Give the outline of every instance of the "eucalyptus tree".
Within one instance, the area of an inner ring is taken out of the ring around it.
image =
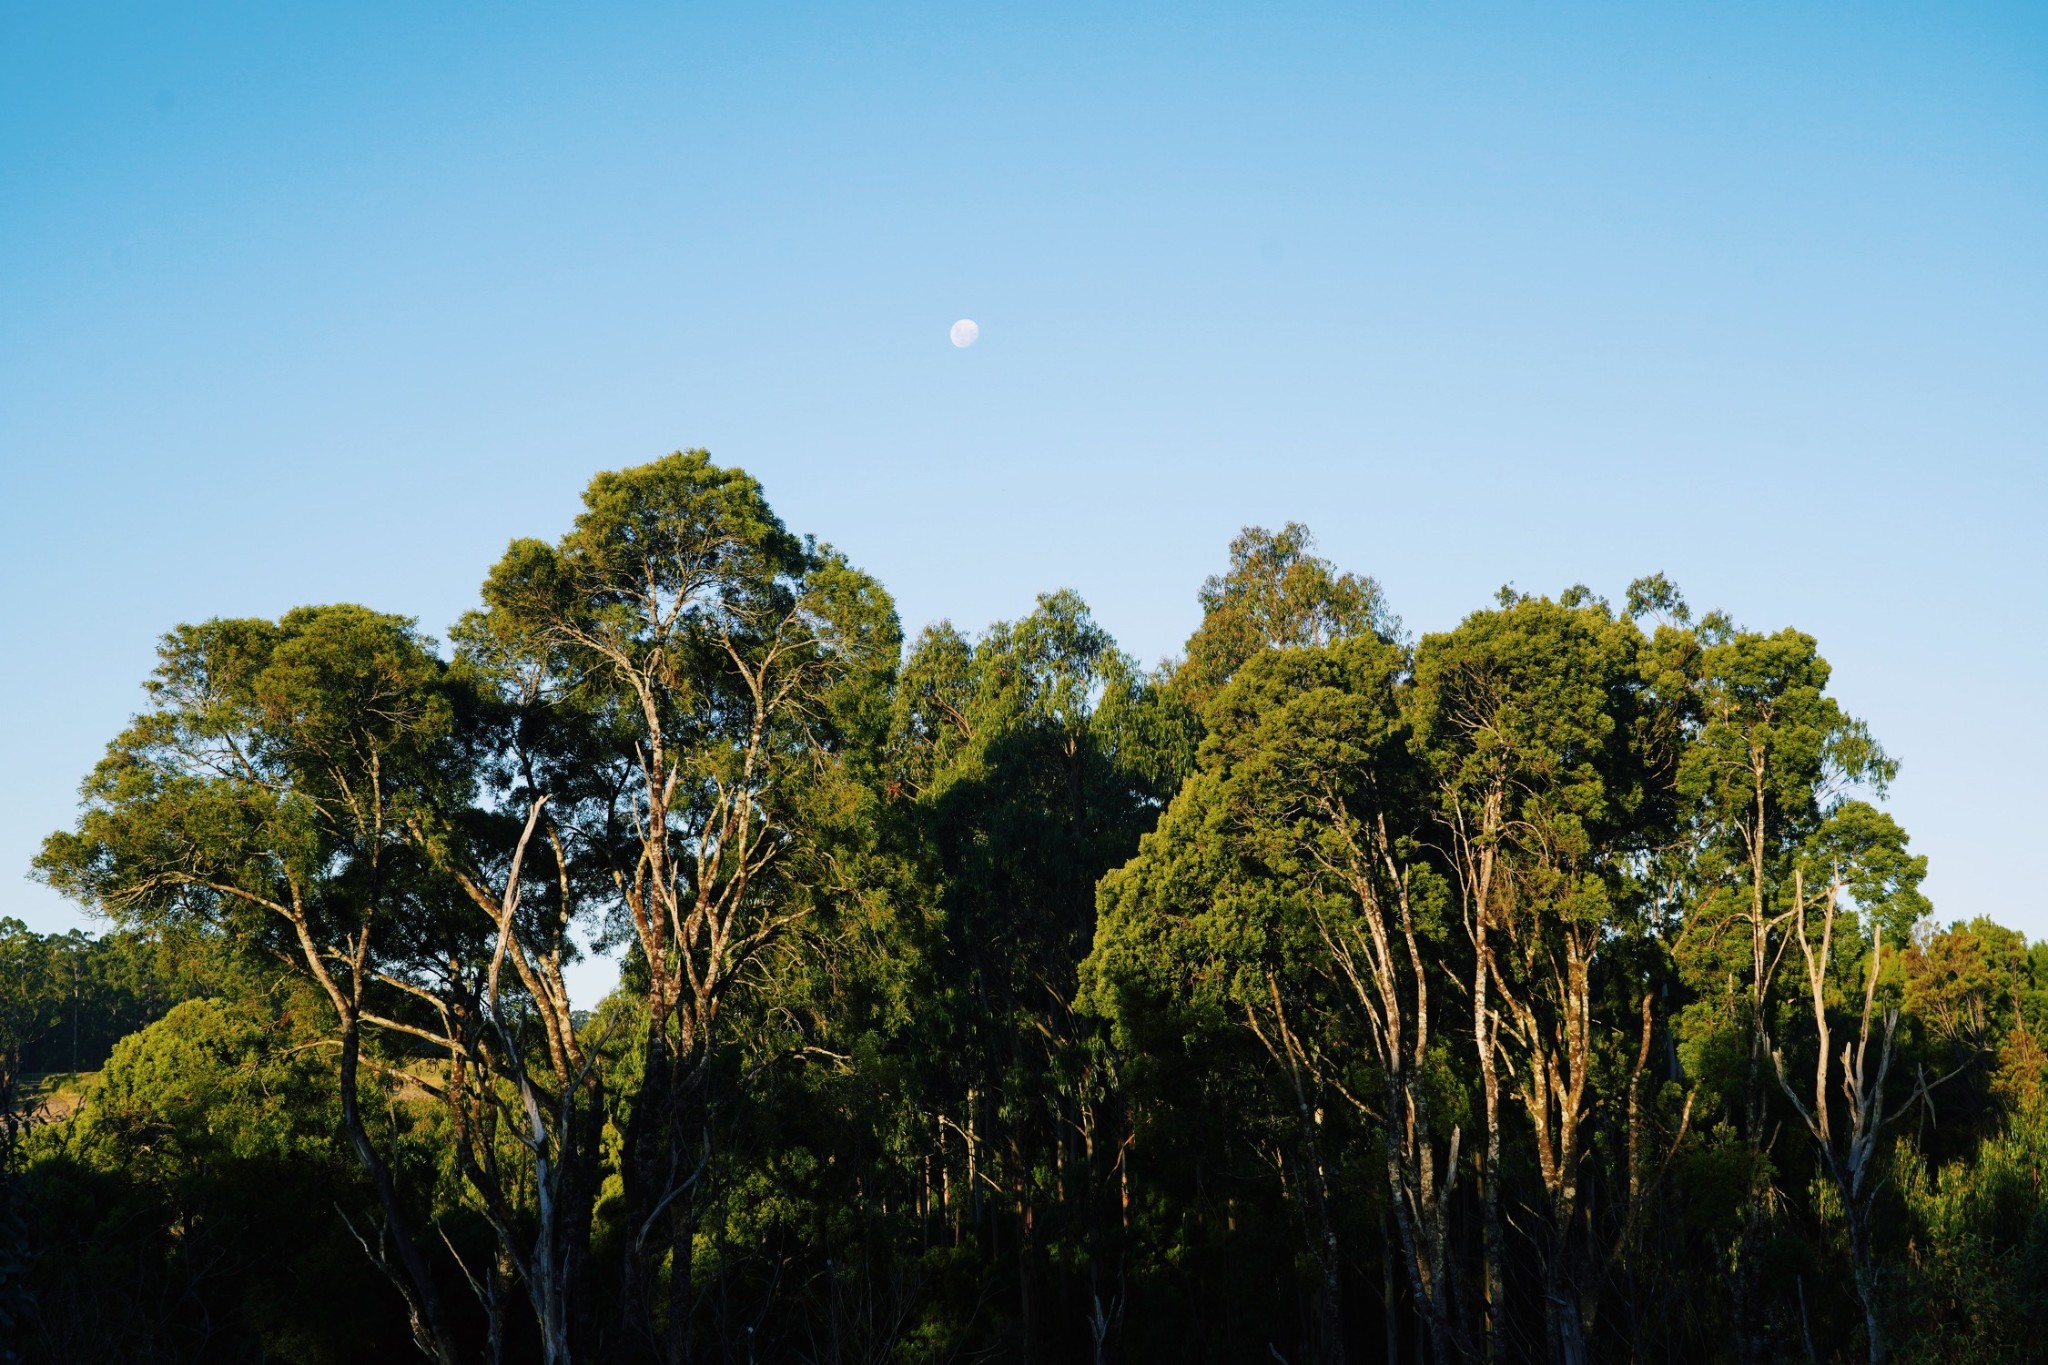
[[[191,923],[258,943],[318,984],[336,1016],[342,1125],[382,1196],[384,1228],[363,1246],[406,1296],[422,1348],[444,1359],[455,1350],[452,1325],[393,1172],[362,1124],[358,1076],[368,1035],[426,1062],[410,1069],[379,1059],[381,1079],[433,1097],[449,1114],[454,1161],[500,1246],[492,1264],[508,1268],[530,1304],[546,1360],[570,1359],[572,1327],[589,1315],[588,1242],[601,1153],[591,1062],[573,1026],[562,969],[574,907],[558,839],[543,843],[555,860],[529,859],[547,801],[529,761],[519,781],[499,770],[526,757],[504,711],[479,686],[481,666],[453,671],[409,622],[356,607],[303,608],[274,623],[235,620],[184,628],[168,637],[151,693],[158,706],[117,741],[87,787],[88,809],[77,833],[52,837],[41,864],[51,882],[129,921],[168,929]],[[494,1344],[503,1341],[500,1286],[473,1277]]]
[[[608,1030],[579,1027],[563,969],[581,953],[571,934],[578,922],[589,928],[611,903],[609,847],[578,835],[577,813],[618,793],[625,781],[615,717],[563,685],[547,656],[530,653],[504,617],[473,611],[457,623],[452,676],[462,683],[472,716],[465,735],[476,763],[478,803],[446,827],[435,849],[463,896],[488,921],[490,938],[476,964],[439,994],[432,1031],[453,1062],[445,1089],[456,1159],[500,1245],[497,1265],[512,1267],[533,1301],[544,1352],[552,1360],[602,1353],[604,1343],[594,1320],[596,1271],[590,1256],[594,1209],[603,1175],[604,1051],[615,1042]],[[464,1276],[491,1312],[499,1289],[463,1265]],[[508,1132],[516,1159],[508,1169],[503,1152]]]
[[[922,975],[936,1032],[934,1127],[960,1193],[947,1198],[1016,1274],[1015,1309],[1027,1349],[1061,1341],[1040,1300],[1079,1297],[1094,1352],[1105,1353],[1124,1299],[1117,1246],[1123,1224],[1118,1188],[1128,1132],[1113,1064],[1092,1021],[1072,1011],[1079,964],[1093,936],[1095,882],[1130,854],[1156,816],[1161,795],[1152,778],[1150,739],[1163,713],[1159,695],[1070,591],[1041,595],[1034,612],[1016,622],[999,622],[971,641],[946,624],[924,632],[905,663],[893,735],[895,786],[909,800],[913,834],[932,894]],[[1054,1273],[1062,1262],[1077,1267],[1079,1286]]]
[[[1512,1098],[1524,1116],[1542,1194],[1543,1306],[1552,1350],[1567,1365],[1587,1359],[1586,1333],[1596,1298],[1588,1220],[1592,1124],[1601,1105],[1603,964],[1612,945],[1642,908],[1637,869],[1657,834],[1642,742],[1645,711],[1637,629],[1582,589],[1573,589],[1556,602],[1504,592],[1499,610],[1475,613],[1453,632],[1425,637],[1417,648],[1411,710],[1417,752],[1430,773],[1438,843],[1452,871],[1460,912],[1473,951],[1469,997],[1485,1130],[1480,1168],[1489,1342],[1495,1359],[1504,1358],[1503,1098]]]
[[[503,1358],[505,1277],[512,1276],[530,1304],[545,1361],[559,1365],[590,1345],[589,1247],[592,1211],[600,1181],[602,1101],[592,1049],[576,1028],[561,967],[575,948],[568,935],[575,902],[565,895],[549,904],[526,894],[533,881],[528,866],[548,800],[545,793],[526,802],[524,819],[503,830],[482,810],[428,841],[436,866],[454,884],[448,899],[468,902],[482,919],[453,940],[445,938],[407,978],[387,973],[386,980],[410,997],[411,1010],[382,1024],[430,1047],[441,1065],[435,1077],[406,1072],[406,1079],[441,1102],[449,1119],[453,1159],[498,1245],[489,1270],[482,1275],[456,1257],[485,1314],[491,1360]]]
[[[1690,1064],[1706,1086],[1719,1095],[1747,1156],[1744,1205],[1729,1277],[1737,1357],[1747,1365],[1771,1354],[1763,1259],[1773,1208],[1771,1143],[1780,1123],[1770,1037],[1781,1002],[1780,977],[1797,912],[1794,878],[1804,857],[1858,789],[1881,793],[1897,769],[1866,728],[1826,693],[1831,671],[1811,636],[1788,628],[1769,635],[1737,629],[1721,614],[1710,614],[1691,630],[1697,648],[1680,666],[1690,679],[1688,734],[1675,779],[1688,848],[1681,894],[1686,901],[1684,929],[1672,940],[1675,959],[1693,997],[1680,1022]]]
[[[1926,1098],[1929,1083],[1923,1072],[1903,1103],[1886,1104],[1886,1089],[1897,1054],[1898,1005],[1888,1000],[1880,1009],[1878,990],[1887,921],[1897,939],[1923,916],[1928,906],[1918,890],[1927,860],[1907,855],[1904,831],[1888,815],[1853,800],[1834,811],[1792,869],[1790,936],[1803,964],[1806,1004],[1812,1013],[1814,1062],[1810,1101],[1794,1086],[1782,1049],[1772,1048],[1776,1079],[1809,1135],[1820,1165],[1841,1204],[1850,1257],[1853,1289],[1863,1316],[1868,1360],[1883,1365],[1889,1357],[1873,1227],[1877,1197],[1885,1181],[1880,1161],[1887,1128],[1917,1101]],[[1833,1054],[1836,953],[1853,945],[1867,925],[1867,959],[1855,1042]],[[1873,1020],[1880,1026],[1874,1056],[1871,1049]],[[1840,1087],[1840,1122],[1831,1091]],[[1817,943],[1808,915],[1820,919]],[[1809,890],[1809,871],[1820,885]]]
[[[624,1119],[624,1329],[668,1362],[690,1358],[695,1291],[691,1256],[704,1184],[711,1174],[716,1089],[725,1078],[719,1015],[751,966],[839,886],[826,833],[842,811],[849,756],[871,742],[901,638],[887,593],[835,552],[787,532],[753,479],[694,450],[593,479],[573,528],[557,543],[515,540],[484,584],[485,609],[469,630],[529,676],[531,687],[587,719],[583,781],[552,816],[602,864],[645,978],[638,1056],[640,1079]],[[655,1305],[662,1262],[667,1262],[666,1311]]]
[[[436,953],[452,933],[444,884],[417,834],[434,810],[466,803],[472,772],[452,740],[456,708],[443,685],[444,664],[409,621],[351,605],[296,609],[277,621],[222,619],[176,629],[162,640],[146,711],[114,741],[84,786],[85,808],[75,831],[50,836],[37,860],[38,871],[51,885],[131,925],[198,926],[242,938],[269,952],[314,984],[334,1013],[340,1124],[377,1194],[382,1224],[364,1245],[406,1301],[415,1343],[431,1358],[453,1365],[457,1340],[406,1202],[362,1115],[364,1045],[369,1029],[407,1032],[403,1003],[426,944]]]
[[[1248,525],[1230,542],[1228,569],[1205,579],[1198,593],[1203,615],[1178,661],[1160,666],[1161,700],[1149,760],[1171,782],[1193,773],[1202,732],[1201,712],[1242,665],[1265,650],[1322,646],[1350,638],[1369,636],[1391,641],[1400,634],[1400,622],[1388,608],[1379,585],[1373,578],[1342,570],[1314,552],[1315,540],[1307,525],[1290,521],[1278,532]]]
[[[1309,528],[1291,522],[1278,532],[1248,526],[1230,543],[1228,569],[1205,580],[1199,594],[1204,616],[1177,663],[1164,664],[1123,750],[1163,797],[1185,779],[1182,801],[1199,803],[1195,788],[1213,784],[1196,758],[1206,730],[1205,716],[1240,671],[1277,652],[1315,650],[1355,640],[1390,649],[1400,628],[1373,579],[1339,570],[1315,553]],[[1146,1088],[1154,1132],[1172,1126],[1177,1146],[1188,1147],[1188,1134],[1204,1129],[1221,1147],[1190,1149],[1198,1191],[1204,1167],[1228,1160],[1230,1146],[1268,1147],[1250,1066],[1241,1066],[1237,1039],[1261,1036],[1243,1026],[1253,1018],[1175,978],[1174,956],[1144,947],[1156,910],[1144,908],[1158,883],[1158,867],[1143,854],[1123,872],[1105,880],[1100,894],[1101,926],[1084,974],[1082,1002],[1107,1020],[1130,1067],[1149,1078]],[[1297,1189],[1323,1278],[1315,1316],[1328,1349],[1334,1349],[1340,1267],[1332,1243],[1340,1217],[1329,1216],[1327,1161],[1310,1156],[1296,1162],[1283,1183]],[[1296,1134],[1290,1145],[1305,1153],[1322,1145],[1300,1119],[1330,1093],[1325,1079],[1270,1028],[1263,1035],[1275,1048],[1254,1047],[1291,1077],[1284,1129]],[[1167,816],[1179,848],[1190,851],[1201,838],[1197,816]],[[1212,866],[1203,859],[1182,858],[1175,866],[1188,873]],[[1268,993],[1260,989],[1248,1008],[1267,1012]],[[1179,1075],[1181,1062],[1166,1066],[1163,1048],[1194,1069]],[[1234,1227],[1241,1219],[1233,1204],[1224,1221]],[[1198,894],[1183,881],[1175,894]]]
[[[1390,639],[1399,633],[1399,623],[1387,607],[1379,585],[1372,578],[1339,570],[1329,561],[1313,553],[1315,540],[1307,525],[1290,521],[1277,533],[1258,526],[1245,527],[1229,546],[1230,568],[1205,580],[1199,594],[1204,617],[1175,672],[1176,682],[1198,708],[1217,692],[1243,664],[1264,650],[1321,646],[1352,637],[1373,636]]]
[[[1201,765],[1135,859],[1104,879],[1102,922],[1086,979],[1093,1001],[1120,1018],[1146,993],[1187,994],[1192,1004],[1233,1019],[1270,1055],[1297,1117],[1305,1200],[1319,1272],[1312,1349],[1318,1360],[1343,1360],[1342,1266],[1324,1103],[1342,1104],[1375,1134],[1397,1259],[1434,1359],[1455,1360],[1470,1351],[1453,1309],[1452,1208],[1460,1169],[1461,1101],[1443,1073],[1440,1041],[1451,983],[1443,964],[1446,888],[1417,839],[1424,795],[1400,704],[1406,658],[1401,648],[1369,634],[1330,645],[1265,653],[1249,660],[1208,707]]]

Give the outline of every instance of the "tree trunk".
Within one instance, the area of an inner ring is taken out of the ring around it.
[[[693,1258],[696,1204],[694,1189],[676,1196],[669,1210],[670,1270],[668,1292],[668,1314],[665,1365],[688,1365],[692,1354]]]
[[[501,1245],[492,1258],[485,1286],[485,1305],[487,1324],[487,1351],[486,1358],[490,1365],[504,1365],[505,1357],[504,1326],[504,1303],[507,1285],[513,1277],[511,1257]]]
[[[1479,1047],[1486,1135],[1483,1162],[1479,1171],[1482,1212],[1482,1242],[1486,1353],[1489,1365],[1504,1365],[1508,1359],[1505,1346],[1505,1299],[1504,1270],[1506,1248],[1500,1202],[1501,1130],[1498,1079],[1494,1066],[1489,1025],[1480,1026],[1487,1032]],[[1485,973],[1483,963],[1478,973],[1480,1009],[1485,1010],[1483,988]]]
[[[1390,1201],[1396,1237],[1388,1241],[1386,1252],[1390,1263],[1396,1243],[1401,1248],[1417,1316],[1422,1320],[1432,1351],[1439,1361],[1450,1361],[1456,1354],[1449,1313],[1447,1265],[1433,1228],[1416,1224],[1429,1218],[1431,1210],[1423,1209],[1419,1217],[1410,1210],[1399,1141],[1389,1123],[1384,1138]]]
[[[360,1116],[357,1093],[360,1051],[360,1027],[353,1018],[343,1016],[339,1076],[343,1127],[364,1169],[370,1175],[385,1222],[385,1234],[397,1250],[400,1266],[395,1269],[373,1252],[381,1267],[406,1299],[413,1338],[422,1353],[442,1365],[456,1365],[455,1340],[430,1271],[409,1232],[390,1170],[371,1140]]]
[[[1344,1365],[1345,1357],[1342,1329],[1340,1245],[1329,1200],[1328,1181],[1313,1118],[1305,1112],[1302,1116],[1318,1256],[1321,1274],[1312,1311],[1312,1357],[1323,1365]]]
[[[1495,851],[1491,844],[1500,819],[1500,792],[1490,792],[1485,806],[1484,829],[1487,843],[1465,874],[1470,908],[1468,930],[1474,949],[1472,997],[1476,1059],[1480,1075],[1485,1127],[1484,1155],[1479,1174],[1482,1211],[1482,1243],[1485,1350],[1488,1365],[1506,1365],[1504,1264],[1505,1242],[1500,1206],[1501,1125],[1499,1080],[1496,1068],[1497,1024],[1490,998],[1493,950],[1489,938]]]
[[[601,1173],[604,1094],[594,1075],[587,1085],[585,1103],[566,1128],[575,1146],[575,1159],[569,1167],[563,1194],[564,1245],[563,1256],[565,1291],[569,1312],[569,1335],[572,1356],[590,1360],[599,1358],[595,1313],[594,1272],[591,1250],[592,1228]]]
[[[624,1236],[620,1311],[621,1345],[635,1357],[648,1360],[658,1359],[660,1338],[654,1311],[660,1243],[652,1238],[658,1203],[663,1196],[667,1173],[666,1112],[670,1104],[672,1063],[658,1024],[650,1024],[644,1047],[643,1081],[626,1118],[621,1165]]]
[[[1854,1286],[1865,1321],[1869,1365],[1887,1365],[1889,1355],[1880,1320],[1878,1273],[1871,1245],[1868,1209],[1851,1204],[1846,1210]]]
[[[1558,1365],[1587,1365],[1588,1353],[1579,1303],[1570,1283],[1571,1276],[1565,1263],[1568,1252],[1561,1246],[1555,1250],[1545,1271],[1545,1298],[1547,1323]]]

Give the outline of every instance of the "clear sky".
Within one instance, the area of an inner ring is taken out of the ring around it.
[[[42,834],[73,819],[76,783],[140,699],[156,635],[178,621],[354,599],[445,629],[510,536],[559,534],[589,474],[698,444],[758,475],[790,526],[836,543],[893,589],[910,630],[942,616],[975,627],[1067,585],[1142,659],[1171,653],[1197,621],[1195,590],[1240,524],[1306,520],[1341,565],[1376,575],[1413,631],[1447,628],[1505,582],[1549,593],[1581,580],[1610,596],[1653,569],[1747,625],[1815,632],[1846,701],[1905,762],[1892,805],[1934,864],[1928,888],[1943,919],[1981,914],[2048,936],[2048,894],[2030,873],[2048,815],[2042,598],[2048,555],[2048,5],[2027,4],[1274,4],[59,5],[0,0],[0,760],[0,910],[48,930],[82,921],[23,873]],[[981,323],[975,348],[947,344],[958,317]]]

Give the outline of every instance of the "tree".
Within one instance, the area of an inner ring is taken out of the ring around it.
[[[2015,1105],[2003,1124],[1962,1156],[1938,1165],[1905,1159],[1895,1165],[1915,1256],[1895,1270],[1885,1288],[1889,1320],[1897,1326],[1897,1355],[1915,1362],[1965,1361],[2017,1365],[2039,1358],[2041,1334],[2048,1318],[2048,1193],[2044,1193],[2041,1172],[2048,1167],[2048,1114],[2037,1101]],[[2035,1086],[2039,1086],[2039,1047],[2035,1047]]]
[[[625,1327],[674,1363],[690,1357],[695,1221],[711,1160],[712,1091],[721,1059],[719,1016],[748,966],[834,891],[827,832],[850,751],[866,743],[901,640],[888,595],[834,552],[790,535],[751,478],[695,451],[593,479],[574,527],[557,545],[515,540],[484,585],[485,612],[470,629],[589,723],[579,743],[593,771],[559,807],[572,837],[603,862],[647,973],[639,1092],[631,1101],[625,1131]],[[669,1269],[665,1321],[655,1315],[656,1276],[665,1251]]]
[[[1812,637],[1789,629],[1770,635],[1737,630],[1720,615],[1709,615],[1692,634],[1697,646],[1673,664],[1691,679],[1687,741],[1675,776],[1688,838],[1687,866],[1675,877],[1688,904],[1672,949],[1693,996],[1682,1025],[1694,1063],[1711,1086],[1734,1101],[1736,1130],[1746,1151],[1746,1194],[1730,1279],[1738,1357],[1748,1365],[1769,1355],[1762,1258],[1770,1216],[1770,1136],[1777,1124],[1768,1037],[1778,1002],[1778,972],[1791,942],[1785,927],[1795,917],[1793,876],[1800,858],[1850,792],[1864,787],[1881,794],[1897,767],[1859,723],[1825,692],[1831,674]]]
[[[1875,1058],[1870,1050],[1886,919],[1909,926],[1921,918],[1927,907],[1917,889],[1926,861],[1906,855],[1904,833],[1892,820],[1859,801],[1840,806],[1818,832],[1815,853],[1828,858],[1828,877],[1819,892],[1808,893],[1805,866],[1794,866],[1792,891],[1793,939],[1800,952],[1814,1028],[1815,1068],[1811,1102],[1803,1101],[1792,1085],[1781,1049],[1771,1051],[1778,1082],[1806,1128],[1841,1204],[1847,1231],[1855,1293],[1862,1310],[1869,1361],[1882,1365],[1889,1359],[1873,1235],[1874,1208],[1882,1181],[1878,1160],[1886,1128],[1908,1107],[1886,1108],[1885,1090],[1894,1059],[1899,1009],[1886,1005]],[[1833,1057],[1829,981],[1845,893],[1851,895],[1872,929],[1856,1042]],[[1831,1077],[1837,1075],[1846,1110],[1846,1129],[1837,1128],[1829,1095]],[[1817,945],[1809,929],[1808,913],[1818,909],[1822,924]],[[1923,1098],[1928,1083],[1924,1075],[1907,1103]]]
[[[1632,873],[1656,837],[1645,769],[1640,635],[1581,589],[1556,602],[1504,594],[1500,610],[1471,615],[1455,632],[1425,638],[1417,649],[1413,713],[1416,744],[1435,788],[1437,835],[1452,874],[1473,956],[1471,989],[1475,1056],[1487,1129],[1481,1166],[1489,1346],[1496,1360],[1503,1356],[1502,1069],[1528,1123],[1544,1199],[1543,1302],[1554,1352],[1565,1365],[1581,1365],[1594,1294],[1584,1181],[1592,1123],[1603,1098],[1597,1086],[1601,960],[1641,907]]]
[[[2030,1359],[2048,1245],[2037,1175],[2048,1068],[2048,949],[1985,921],[1935,929],[1904,830],[1874,804],[1897,766],[1838,704],[1814,640],[1699,619],[1661,575],[1631,584],[1622,615],[1582,587],[1550,600],[1516,594],[1410,645],[1369,581],[1316,558],[1303,527],[1240,535],[1181,662],[1141,671],[1070,591],[974,635],[935,625],[905,655],[888,596],[831,549],[789,533],[753,480],[694,451],[596,478],[559,541],[513,541],[444,651],[407,620],[348,605],[180,627],[165,638],[147,705],[90,776],[77,828],[46,841],[38,875],[118,922],[108,936],[39,936],[0,920],[0,1098],[9,1098],[0,1287],[13,1347],[76,1360],[380,1358],[406,1336],[433,1359],[1343,1360],[1370,1350],[1417,1360],[1765,1360],[1862,1340],[1872,1359]],[[620,988],[593,1011],[572,1008],[565,979],[587,933],[623,956]],[[86,1070],[107,1061],[22,1126],[36,1073]]]
[[[1462,1133],[1443,1089],[1433,990],[1439,990],[1442,880],[1417,859],[1415,781],[1397,689],[1406,661],[1399,648],[1368,635],[1322,648],[1299,648],[1254,657],[1211,704],[1201,766],[1135,859],[1103,882],[1104,919],[1088,969],[1092,996],[1115,1015],[1128,1008],[1128,995],[1163,975],[1175,992],[1222,992],[1213,1008],[1237,1018],[1285,1074],[1297,1121],[1320,1272],[1314,1350],[1318,1360],[1343,1360],[1340,1250],[1324,1136],[1323,1096],[1339,1097],[1379,1134],[1385,1183],[1403,1271],[1436,1359],[1449,1360],[1466,1349],[1450,1307],[1450,1215]]]
[[[443,665],[409,621],[352,606],[297,609],[278,621],[220,620],[180,628],[164,638],[148,690],[153,707],[114,743],[85,786],[86,808],[76,833],[51,835],[36,864],[51,885],[130,923],[210,925],[262,945],[318,985],[335,1014],[340,1054],[338,1081],[342,1127],[377,1190],[382,1224],[373,1253],[407,1303],[418,1347],[448,1365],[455,1361],[454,1333],[386,1161],[363,1123],[358,1086],[365,1027],[385,1022],[374,995],[416,936],[426,866],[407,826],[422,810],[421,793],[462,779],[446,748],[453,709],[436,684]]]
[[[1247,526],[1230,544],[1230,569],[1206,579],[1199,593],[1204,617],[1174,675],[1175,685],[1198,711],[1246,662],[1263,650],[1322,646],[1353,637],[1376,636],[1391,641],[1399,632],[1399,622],[1386,607],[1379,585],[1371,578],[1337,570],[1330,562],[1313,554],[1314,538],[1306,525],[1290,521],[1278,533]]]
[[[1016,1320],[1027,1352],[1043,1348],[1047,1328],[1039,1302],[1049,1292],[1086,1301],[1091,1350],[1104,1355],[1124,1302],[1120,1182],[1126,1135],[1119,1087],[1092,1020],[1071,1011],[1077,974],[1094,932],[1094,888],[1103,873],[1130,855],[1159,808],[1148,746],[1160,719],[1160,697],[1070,591],[1043,595],[1030,616],[993,625],[975,642],[944,625],[921,636],[904,667],[893,740],[896,788],[912,799],[910,833],[927,887],[930,924],[919,986],[935,1028],[926,1058],[941,1133],[970,1227],[1014,1274]],[[1009,1206],[999,1227],[995,1199]],[[1050,1276],[1064,1262],[1078,1274]]]

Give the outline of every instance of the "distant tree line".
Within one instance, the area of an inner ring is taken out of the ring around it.
[[[146,705],[86,780],[78,825],[46,840],[36,875],[110,920],[106,937],[0,932],[0,1340],[27,1361],[559,1361],[1482,1362],[2039,1360],[2048,1317],[2048,949],[1986,920],[1937,927],[1905,832],[1879,803],[1898,765],[1833,695],[1816,640],[1694,613],[1660,575],[1631,584],[1618,606],[1579,586],[1549,598],[1507,590],[1447,633],[1408,636],[1373,582],[1321,560],[1302,526],[1240,535],[1181,657],[1149,670],[1122,652],[1070,591],[974,635],[941,623],[906,644],[888,593],[829,546],[787,531],[753,479],[694,451],[596,478],[559,541],[514,540],[444,645],[406,619],[347,604],[180,626],[163,638]],[[582,938],[621,956],[621,986],[595,1010],[573,1010],[564,978]],[[96,1071],[72,1106],[50,1104],[48,1073]]]

